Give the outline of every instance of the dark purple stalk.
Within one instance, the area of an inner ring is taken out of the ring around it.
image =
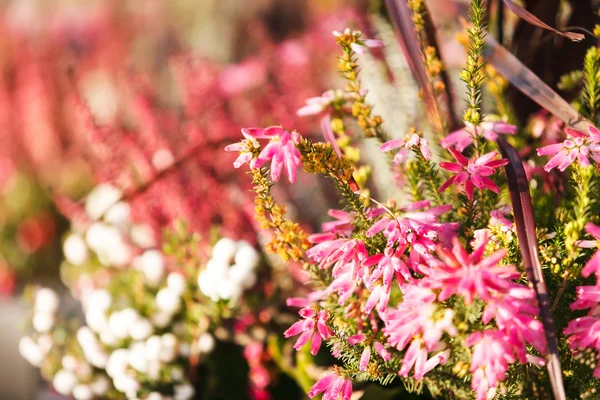
[[[586,132],[592,124],[575,110],[568,102],[561,97],[530,70],[518,59],[505,48],[497,43],[491,36],[487,36],[486,47],[483,54],[485,59],[503,76],[511,82],[514,86],[541,106],[573,128],[579,131]]]
[[[562,376],[562,372],[557,342],[557,334],[551,310],[550,299],[544,279],[538,253],[538,244],[532,204],[529,189],[529,183],[521,160],[516,150],[501,136],[497,140],[502,156],[510,161],[506,168],[506,172],[520,248],[527,278],[530,286],[535,290],[547,344],[547,367],[553,394],[555,400],[566,400]]]

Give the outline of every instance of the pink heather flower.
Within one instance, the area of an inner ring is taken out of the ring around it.
[[[329,115],[325,115],[321,120],[320,124],[322,133],[324,138],[326,142],[331,144],[336,153],[340,157],[342,157],[342,153],[338,145],[337,140],[331,126],[331,119]]]
[[[297,115],[302,117],[304,116],[315,115],[319,114],[325,110],[335,101],[344,98],[340,91],[337,92],[333,90],[329,90],[325,92],[320,96],[308,98],[305,105],[297,111]]]
[[[326,311],[322,310],[317,313],[313,308],[304,308],[299,311],[300,316],[306,319],[296,322],[284,332],[284,336],[288,338],[292,336],[300,335],[293,347],[297,350],[300,350],[312,337],[310,354],[316,355],[321,347],[322,340],[330,338],[334,334],[330,327],[327,324],[328,313]]]
[[[485,154],[474,161],[469,160],[458,151],[451,147],[447,148],[458,163],[441,162],[440,167],[457,174],[447,180],[439,189],[440,193],[453,184],[465,184],[465,191],[469,200],[473,200],[474,186],[482,190],[486,188],[496,193],[499,193],[499,187],[488,177],[494,174],[496,169],[507,164],[509,160],[503,159],[495,160],[498,153],[495,151]]]
[[[507,219],[504,215],[503,210],[493,210],[490,214],[490,218],[489,225],[494,226],[498,226],[502,232],[507,232],[513,229],[513,222]]]
[[[450,354],[445,345],[441,340],[444,333],[454,337],[458,332],[453,324],[454,312],[450,309],[439,309],[436,305],[436,295],[429,289],[421,286],[408,284],[403,289],[403,300],[395,310],[380,314],[385,324],[383,331],[388,338],[388,344],[401,351],[410,343],[409,347],[405,354],[399,374],[406,377],[414,367],[414,379],[422,379],[425,374],[438,365],[446,362]],[[441,352],[428,359],[428,353],[443,351]]]
[[[364,280],[368,289],[372,291],[375,287],[375,283],[381,279],[386,292],[390,291],[394,275],[400,285],[401,282],[409,281],[413,279],[409,268],[405,262],[401,258],[405,248],[395,249],[388,247],[383,254],[378,254],[370,257],[364,261],[363,266],[368,267],[376,265],[374,269]]]
[[[471,363],[472,381],[471,387],[476,393],[476,400],[486,400],[494,398],[498,384],[506,378],[506,373],[510,365],[516,361],[513,352],[513,344],[506,335],[499,331],[494,329],[489,329],[471,334],[466,340],[466,344],[473,347]]]
[[[355,214],[340,210],[334,209],[330,209],[327,214],[335,219],[335,221],[328,222],[322,223],[322,230],[325,232],[330,232],[335,233],[339,235],[349,237],[352,232],[353,228],[353,222],[355,218]]]
[[[423,156],[427,161],[432,157],[428,145],[428,141],[415,133],[409,133],[400,139],[394,139],[387,142],[380,146],[381,152],[386,152],[397,149],[401,149],[394,155],[394,165],[398,165],[402,163],[406,160],[409,150],[418,147]]]
[[[586,232],[587,232],[595,238],[595,240],[583,240],[578,243],[579,247],[588,248],[596,248],[600,247],[600,226],[595,225],[591,223],[587,223],[585,227]],[[587,262],[582,271],[582,276],[588,278],[593,272],[597,278],[600,277],[600,251],[596,251],[593,257]]]
[[[316,244],[316,245],[307,250],[306,255],[315,262],[319,263],[320,268],[327,269],[333,267],[332,274],[335,278],[346,265],[351,265],[353,276],[357,278],[362,275],[363,268],[361,268],[361,263],[369,256],[363,240],[340,238],[336,238],[335,234],[331,233],[325,233],[323,234],[317,234],[309,236],[309,241]]]
[[[387,350],[383,344],[379,342],[374,342],[373,345],[376,351],[384,361],[388,361],[391,359],[391,355]]]
[[[500,293],[491,300],[488,301],[482,317],[482,321],[485,325],[494,319],[499,330],[505,333],[506,336],[511,339],[514,347],[514,351],[518,356],[521,362],[525,363],[527,359],[526,346],[528,343],[533,345],[540,353],[545,354],[546,350],[546,343],[544,335],[538,333],[543,331],[543,324],[536,318],[538,311],[537,302],[534,290],[522,284],[514,283],[512,288],[504,293]]]
[[[382,231],[387,240],[387,247],[392,247],[397,246],[402,250],[396,253],[402,254],[403,251],[402,246],[411,246],[411,250],[425,257],[434,250],[437,241],[445,242],[455,235],[458,225],[454,223],[442,223],[438,222],[438,216],[451,210],[451,205],[437,206],[424,211],[415,211],[421,209],[428,208],[430,204],[429,201],[419,201],[400,208],[399,211],[404,212],[392,218],[383,208],[378,208],[370,212],[369,217],[385,216],[373,224],[366,233],[369,238]]]
[[[441,145],[445,149],[453,147],[460,152],[464,151],[473,141],[473,133],[475,132],[475,128],[472,124],[465,122],[466,127],[451,133],[441,141]],[[497,137],[497,134],[509,134],[514,135],[516,132],[516,126],[501,122],[482,122],[477,128],[477,135],[480,135],[490,141],[496,141]]]
[[[437,254],[441,260],[431,259],[430,264],[431,268],[423,272],[431,278],[433,287],[441,289],[438,300],[443,301],[455,294],[463,296],[467,304],[471,304],[475,295],[485,301],[491,300],[496,293],[504,293],[515,285],[511,280],[517,279],[521,276],[514,266],[497,266],[498,262],[503,259],[506,254],[506,249],[501,249],[491,254],[487,258],[483,258],[486,242],[484,241],[469,255],[458,239],[454,237],[452,251],[438,246]]]
[[[598,163],[600,160],[600,131],[594,127],[590,126],[587,134],[575,130],[570,128],[565,128],[564,132],[574,138],[574,140],[568,139],[561,143],[553,144],[537,149],[538,156],[549,155],[553,156],[543,168],[548,172],[557,166],[560,171],[564,171],[567,167],[577,159],[578,163],[582,166],[589,166],[590,162],[588,157],[590,157]]]
[[[308,398],[313,398],[319,394],[325,392],[321,400],[336,400],[340,395],[343,400],[350,400],[352,395],[352,383],[350,379],[340,376],[336,371],[318,380],[308,393]]]

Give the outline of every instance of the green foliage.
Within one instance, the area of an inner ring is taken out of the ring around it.
[[[599,123],[600,111],[600,50],[595,47],[591,47],[585,56],[583,70],[583,81],[582,102],[583,106],[581,112],[585,116],[595,123]]]

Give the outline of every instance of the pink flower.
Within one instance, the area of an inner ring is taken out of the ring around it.
[[[359,54],[365,54],[368,48],[374,48],[383,46],[383,42],[381,40],[367,39],[362,39],[360,31],[352,31],[348,28],[342,33],[334,30],[332,33],[339,41],[345,39],[350,41],[350,46],[353,51]]]
[[[329,91],[324,92],[321,96],[308,98],[306,101],[306,105],[301,108],[297,111],[297,116],[304,116],[315,115],[319,114],[329,107],[334,101],[343,99],[343,96],[341,92],[332,90],[327,90]]]
[[[520,274],[514,266],[497,266],[498,262],[503,259],[506,254],[506,249],[501,249],[491,254],[487,258],[483,258],[486,242],[482,242],[473,253],[468,254],[461,244],[458,238],[454,238],[452,250],[439,247],[437,253],[440,259],[430,259],[430,268],[423,272],[431,278],[432,286],[441,289],[438,300],[443,301],[455,294],[463,296],[467,304],[471,304],[475,295],[487,302],[497,293],[504,293],[515,285],[511,280],[520,278]]]
[[[543,168],[548,172],[557,166],[560,171],[564,171],[569,165],[577,159],[581,166],[589,166],[590,162],[588,157],[590,157],[598,163],[600,160],[600,131],[594,127],[590,126],[587,134],[575,130],[570,128],[565,128],[564,132],[574,138],[574,140],[568,139],[561,143],[553,144],[537,149],[538,156],[549,155],[553,156]]]
[[[273,181],[278,181],[284,168],[287,172],[288,178],[291,183],[295,182],[296,176],[296,169],[301,163],[301,155],[296,145],[300,143],[300,136],[295,130],[291,133],[279,126],[273,126],[266,128],[243,128],[242,133],[245,139],[238,143],[228,145],[224,151],[237,151],[241,153],[234,163],[234,167],[238,168],[245,163],[249,162],[252,169],[259,168],[268,161],[271,161],[271,177]],[[261,151],[256,159],[254,157],[253,149],[260,147],[257,139],[270,139],[270,141]]]
[[[595,225],[591,223],[587,223],[585,227],[586,232],[587,232],[595,238],[595,240],[583,240],[578,243],[579,247],[588,248],[596,248],[600,247],[600,226]],[[582,276],[587,277],[594,273],[596,277],[600,277],[600,251],[596,251],[593,257],[587,262],[582,271]]]
[[[353,227],[353,222],[355,218],[355,215],[346,211],[333,209],[328,210],[328,215],[334,218],[336,221],[327,222],[322,224],[322,230],[325,232],[332,232],[344,236],[348,237],[352,233]]]
[[[320,268],[325,269],[333,267],[332,275],[335,277],[346,265],[351,265],[353,276],[357,278],[362,275],[361,262],[369,256],[363,240],[340,238],[336,238],[335,234],[331,233],[324,233],[309,236],[309,240],[316,245],[307,250],[306,255],[315,262],[319,263]]]
[[[401,149],[394,155],[394,165],[398,165],[402,163],[406,160],[409,151],[413,148],[418,148],[425,159],[428,160],[432,157],[428,145],[428,141],[415,133],[409,133],[400,139],[394,139],[387,142],[380,146],[381,152],[386,152],[397,149]]]
[[[493,226],[497,226],[503,232],[507,232],[513,229],[513,222],[507,219],[504,215],[503,210],[493,210],[490,214],[490,218],[489,225]]]
[[[461,152],[469,146],[473,141],[473,133],[475,132],[475,128],[472,124],[465,122],[466,127],[451,133],[441,141],[441,146],[446,149],[452,146],[458,151]],[[514,135],[516,132],[516,126],[501,122],[482,122],[477,128],[477,136],[481,135],[489,141],[496,141],[497,137],[497,134],[509,134]]]
[[[440,193],[453,184],[465,184],[465,191],[469,200],[473,200],[474,186],[482,190],[486,188],[496,193],[499,193],[499,187],[488,177],[494,174],[496,169],[507,164],[508,160],[505,159],[495,160],[498,153],[495,151],[485,154],[474,161],[468,159],[459,152],[450,146],[448,149],[458,163],[441,162],[440,167],[457,174],[447,180],[439,189]]]
[[[445,364],[450,356],[450,350],[445,348],[445,345],[441,343],[431,350],[438,353],[428,359],[428,351],[421,338],[415,338],[407,350],[404,356],[401,367],[398,373],[400,376],[407,377],[409,376],[409,372],[414,368],[413,377],[418,380],[423,379],[424,375],[440,364]]]
[[[322,310],[317,313],[313,308],[307,308],[300,309],[299,314],[305,319],[296,322],[284,332],[284,336],[288,338],[292,336],[300,335],[293,347],[297,350],[300,350],[312,338],[310,354],[316,355],[320,349],[323,338],[325,340],[334,335],[333,331],[331,329],[327,324],[328,313],[326,311]]]
[[[319,394],[325,392],[321,400],[336,400],[341,395],[342,400],[350,400],[352,395],[352,383],[350,379],[340,376],[336,371],[318,380],[308,393],[308,397],[313,398]]]
[[[510,365],[516,361],[513,352],[513,345],[507,337],[502,332],[492,329],[482,331],[473,333],[466,339],[466,344],[473,347],[471,363],[472,381],[471,385],[476,394],[476,400],[485,400],[494,398],[498,384],[506,378],[506,373]]]

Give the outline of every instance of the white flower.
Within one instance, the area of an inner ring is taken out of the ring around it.
[[[109,346],[113,346],[116,345],[119,339],[113,334],[109,327],[106,328],[100,332],[100,340],[105,344]]]
[[[79,384],[74,387],[72,393],[73,397],[77,400],[92,400],[94,396],[94,394],[90,386],[85,384]]]
[[[224,237],[219,240],[215,244],[212,249],[212,258],[216,260],[222,261],[227,264],[231,263],[231,261],[235,255],[237,248],[237,243],[233,240],[229,238]]]
[[[133,225],[130,231],[130,237],[133,243],[137,246],[144,249],[156,246],[156,243],[154,233],[151,226],[144,224],[140,224],[136,225]]]
[[[89,327],[85,326],[80,328],[77,333],[77,339],[88,362],[89,362],[96,367],[100,368],[104,368],[108,361],[108,356],[101,348],[97,337]]]
[[[91,309],[105,311],[109,308],[112,302],[112,298],[110,294],[107,290],[103,289],[96,289],[85,299],[84,299],[87,310]]]
[[[53,313],[41,312],[36,312],[33,317],[32,322],[34,329],[38,332],[43,333],[47,332],[51,330],[55,323],[55,317]]]
[[[228,271],[229,265],[222,260],[213,259],[209,260],[204,270],[199,274],[198,283],[200,289],[202,293],[214,301],[218,301],[220,296],[219,297],[218,287],[221,282],[227,280],[228,276]]]
[[[86,323],[92,330],[99,333],[105,330],[108,326],[108,320],[104,311],[100,310],[96,308],[91,308],[85,313],[85,317]]]
[[[74,387],[77,385],[78,381],[73,372],[65,370],[61,370],[57,372],[52,381],[52,384],[55,390],[60,394],[66,396],[70,395]]]
[[[161,337],[157,335],[153,335],[146,340],[145,344],[145,348],[146,356],[149,360],[153,360],[158,359],[161,351],[162,345]]]
[[[159,359],[163,362],[168,363],[172,361],[176,358],[177,352],[177,338],[172,333],[168,333],[161,336],[161,347],[159,355]]]
[[[114,312],[109,318],[109,327],[112,333],[115,337],[119,339],[123,339],[127,338],[132,327],[140,318],[139,313],[135,309],[131,308],[127,308],[120,311]]]
[[[32,365],[36,367],[40,367],[44,356],[44,352],[40,348],[36,342],[29,336],[25,336],[20,339],[18,347],[20,353],[22,357]]]
[[[130,221],[130,216],[131,212],[130,207],[126,202],[120,201],[113,206],[105,213],[104,220],[110,224],[118,227],[121,229],[125,229],[129,225]]]
[[[234,302],[238,300],[242,293],[242,287],[238,284],[230,280],[223,280],[218,283],[217,292],[220,298],[230,300]]]
[[[72,371],[76,370],[78,364],[77,360],[74,356],[70,355],[65,355],[64,357],[63,355],[61,362],[63,369],[67,370]]]
[[[138,342],[129,347],[128,361],[129,365],[141,373],[146,373],[148,364],[145,353],[145,344],[142,342]]]
[[[165,265],[164,259],[160,252],[156,250],[147,250],[133,262],[136,268],[142,271],[149,286],[154,287],[158,286],[164,275]]]
[[[87,245],[81,236],[77,234],[70,234],[66,239],[63,245],[63,250],[65,257],[70,264],[77,266],[84,264],[88,259],[89,254]]]
[[[147,395],[146,400],[163,400],[163,396],[159,393],[157,392],[152,392]]]
[[[140,388],[140,383],[134,378],[126,374],[120,374],[113,378],[113,383],[116,389],[123,393],[132,392],[137,392]]]
[[[175,391],[174,400],[188,400],[192,399],[195,394],[195,390],[193,386],[189,383],[185,383],[181,385],[177,385],[174,387]]]
[[[49,288],[41,288],[36,291],[35,297],[35,301],[34,308],[35,312],[55,313],[58,309],[59,305],[59,298],[56,292]]]
[[[202,353],[211,353],[214,348],[215,344],[215,340],[213,336],[208,333],[204,333],[199,336],[198,341],[198,350]]]
[[[169,149],[161,148],[154,153],[152,157],[152,163],[155,168],[159,171],[165,170],[174,164],[175,160],[173,155]]]
[[[109,376],[114,379],[118,376],[125,374],[128,364],[128,359],[129,353],[127,349],[121,349],[114,350],[110,355],[106,367],[106,371]]]
[[[122,192],[120,190],[109,184],[105,183],[106,184],[101,184],[95,187],[88,195],[85,202],[85,212],[94,220],[100,218],[109,208],[119,201],[122,196]]]
[[[130,337],[135,340],[143,340],[149,337],[153,332],[153,327],[151,322],[144,318],[136,320],[134,324],[130,327],[129,333]]]
[[[252,269],[246,266],[242,266],[235,264],[229,269],[228,274],[229,279],[233,282],[245,289],[251,288],[256,282],[256,275]]]
[[[158,311],[153,314],[151,320],[152,318],[152,323],[158,328],[163,328],[167,326],[170,322],[171,322],[173,314],[165,311]]]
[[[131,260],[131,249],[124,241],[121,233],[116,227],[98,222],[92,224],[86,233],[86,241],[91,249],[96,253],[100,262],[104,265],[108,266],[123,267]]]
[[[48,353],[52,348],[54,344],[54,340],[52,335],[48,333],[45,333],[38,337],[37,342],[37,344],[42,352],[44,354]]]
[[[109,379],[102,375],[101,375],[94,379],[94,380],[90,385],[92,391],[95,395],[99,396],[103,396],[107,393],[110,388],[110,383]]]
[[[171,368],[171,377],[172,381],[181,381],[185,378],[185,374],[183,368],[179,366],[174,366],[176,367]]]
[[[153,359],[148,362],[147,372],[147,376],[151,378],[150,379],[154,380],[158,380],[160,378],[160,374],[162,367],[162,363],[157,359]]]
[[[180,308],[180,296],[177,292],[172,289],[167,287],[160,290],[159,291],[156,296],[156,305],[159,310],[167,312],[173,314],[177,312]]]
[[[184,291],[187,285],[186,279],[183,275],[179,273],[173,272],[168,275],[167,280],[167,287],[178,293],[181,295]]]
[[[258,265],[260,261],[260,255],[253,246],[249,243],[245,241],[238,241],[238,248],[234,259],[236,265],[247,268],[251,269],[255,269]]]

